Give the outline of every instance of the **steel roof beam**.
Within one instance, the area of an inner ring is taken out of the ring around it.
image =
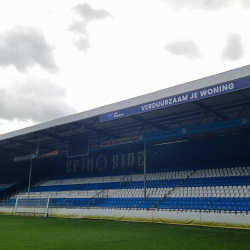
[[[40,135],[52,138],[59,141],[63,142],[66,140],[61,137],[51,134],[50,133],[41,131],[40,133],[39,131]]]
[[[75,122],[73,123],[71,123],[79,128],[84,128],[91,131],[96,132],[99,134],[101,134],[111,137],[116,138],[120,138],[122,137],[116,134],[111,133],[101,129],[97,129],[85,124],[80,124]]]
[[[203,111],[199,111],[195,113],[181,115],[177,114],[171,115],[167,115],[168,118],[164,117],[165,118],[160,117],[156,118],[155,121],[160,122],[164,122],[169,121],[173,119],[173,117],[178,116],[178,119],[180,119],[192,116],[204,115],[204,112]],[[240,104],[232,105],[225,108],[226,107],[222,108],[223,107],[214,110],[212,111],[217,111],[215,112],[221,111],[226,109],[227,110],[235,108],[241,107],[245,105],[250,105],[250,102],[246,102],[248,103]],[[187,113],[186,111],[185,113]]]
[[[221,114],[216,111],[213,110],[207,106],[201,101],[196,101],[192,103],[197,106],[202,108],[208,112],[211,113],[224,120],[226,120],[229,118],[225,115]]]
[[[21,141],[14,139],[8,139],[8,141],[15,143],[21,144],[29,147],[37,147],[37,144],[35,144],[25,141]],[[45,147],[41,145],[39,145],[40,148],[48,150],[52,150],[55,148],[52,148],[49,146],[48,145]]]
[[[2,150],[3,151],[7,154],[11,153],[10,152],[14,154],[16,154],[16,150],[3,147],[4,146],[0,146],[0,154]],[[19,151],[22,153],[25,151],[21,150]]]
[[[124,126],[114,127],[104,131],[104,130],[95,129],[91,128],[90,130],[97,133],[105,133],[107,136],[112,137],[116,136],[115,133],[116,131],[120,132],[121,128],[125,128],[124,129],[124,133],[128,132],[132,133],[138,130],[141,125],[139,123],[137,124],[131,124],[128,126],[124,127]],[[192,111],[190,112],[186,111],[183,115],[183,111],[181,116],[179,112],[179,114],[173,114],[166,116],[163,119],[162,117],[154,118],[154,121],[161,123],[169,121],[172,121],[173,117],[174,117],[178,116],[178,120],[188,118],[192,116],[192,120],[196,119],[194,116],[204,115],[204,112],[201,111],[197,112]],[[214,110],[215,112],[241,107],[244,105],[250,105],[250,102],[246,102],[242,104],[235,104],[230,106],[224,107],[220,107]],[[77,126],[78,128],[82,128],[82,126],[87,126],[84,128],[88,129],[89,127],[90,126],[82,125],[78,124]],[[20,147],[15,147],[14,151],[16,155],[17,150],[24,149]],[[43,144],[47,144],[52,142],[54,140],[46,140],[48,141],[41,143]],[[91,136],[93,140],[93,138],[97,138],[99,136],[94,134]],[[34,147],[33,143],[30,145],[31,144],[25,145],[30,147],[30,146]],[[45,148],[47,151],[49,147],[44,147],[42,146],[39,148]],[[6,144],[3,145],[8,145],[8,140],[6,140]],[[23,140],[22,142],[24,142],[31,139],[26,139],[28,140]],[[53,150],[56,148],[50,148],[49,150]],[[112,132],[111,134],[108,130],[109,130],[113,131]],[[67,130],[63,131],[59,131],[63,133]],[[9,153],[12,149],[8,149]],[[27,151],[30,149],[28,148],[25,150]],[[58,143],[52,143],[56,145]],[[201,119],[199,118],[197,118],[197,119]],[[23,143],[21,144],[24,145]]]
[[[137,130],[138,130],[141,125],[138,124],[134,125],[126,126],[126,131],[123,132],[133,132]],[[196,116],[204,114],[205,113],[201,111],[193,114],[187,114],[179,116],[177,117],[180,119],[186,118],[192,116]],[[173,118],[174,117],[179,114],[172,114],[170,118],[169,115],[167,119],[166,116],[164,119],[160,118],[157,118],[158,122],[161,122],[172,121]],[[114,137],[115,135],[112,133],[107,132],[109,131],[105,131],[105,134],[110,137]],[[112,131],[120,131],[123,126],[118,126],[120,127],[116,127],[116,129],[112,129]],[[103,132],[97,129],[91,129],[92,131],[98,133],[100,133]],[[234,108],[242,105],[234,105],[227,108]],[[85,125],[79,125],[76,127],[81,128]],[[44,142],[44,144],[47,143],[51,143],[52,141],[51,139],[50,141]],[[95,137],[97,136],[93,135],[92,139],[97,138]],[[219,108],[219,110],[224,110],[221,108]],[[8,145],[8,143],[4,144],[7,145]],[[246,103],[249,104],[250,106],[250,103]],[[172,122],[170,123],[173,124]],[[67,130],[63,131],[64,132]],[[24,142],[27,140],[23,141]],[[33,143],[32,145],[34,146]],[[196,119],[195,117],[194,119]],[[182,120],[181,122],[183,122]],[[18,148],[17,149],[18,151]],[[47,148],[46,149],[47,151]]]
[[[133,116],[129,117],[137,121],[144,123],[145,125],[149,125],[163,131],[166,130],[165,126],[162,126],[148,120],[149,119],[144,119],[140,116],[138,115]]]

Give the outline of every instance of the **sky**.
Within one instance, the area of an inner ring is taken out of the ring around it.
[[[243,66],[248,65],[250,57],[250,0],[117,0],[90,0],[86,1],[70,0],[45,0],[41,1],[27,0],[9,0],[0,2],[0,135],[9,132],[33,125],[134,97]]]

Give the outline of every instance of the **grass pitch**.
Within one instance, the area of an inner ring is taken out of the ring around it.
[[[7,216],[0,216],[0,250],[7,250],[22,249],[29,250],[58,249],[62,250],[67,249],[99,249],[120,250],[124,249],[129,250],[165,249],[170,250],[199,250],[235,250],[242,249],[246,250],[250,249],[250,230],[245,230],[229,229],[174,225],[127,222],[108,221],[102,220],[72,219],[48,218],[29,217]]]

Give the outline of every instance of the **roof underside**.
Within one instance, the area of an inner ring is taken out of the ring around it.
[[[88,134],[90,139],[90,144],[97,144],[103,141],[111,139],[121,138],[138,135],[181,128],[237,118],[245,117],[250,115],[250,89],[245,89],[240,91],[235,92],[188,103],[165,108],[145,113],[139,115],[135,115],[102,123],[99,123],[99,116],[95,116],[77,121],[52,127],[6,139],[0,141],[0,162],[5,163],[13,161],[13,157],[21,155],[31,154],[36,152],[37,143],[39,137],[39,153],[46,153],[50,151],[58,149],[63,150],[67,149],[68,138],[82,134]],[[244,129],[235,129],[224,131],[224,133],[247,132],[246,128]],[[213,135],[223,134],[223,130],[219,132],[214,132],[207,134],[198,136],[215,136]],[[190,135],[178,139],[191,139],[198,137]],[[174,139],[166,139],[163,141],[171,141]]]

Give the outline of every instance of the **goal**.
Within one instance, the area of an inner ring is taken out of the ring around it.
[[[13,215],[19,215],[38,216],[42,216],[47,217],[48,213],[49,203],[50,199],[50,195],[46,196],[47,195],[17,195],[16,201],[14,209]]]

